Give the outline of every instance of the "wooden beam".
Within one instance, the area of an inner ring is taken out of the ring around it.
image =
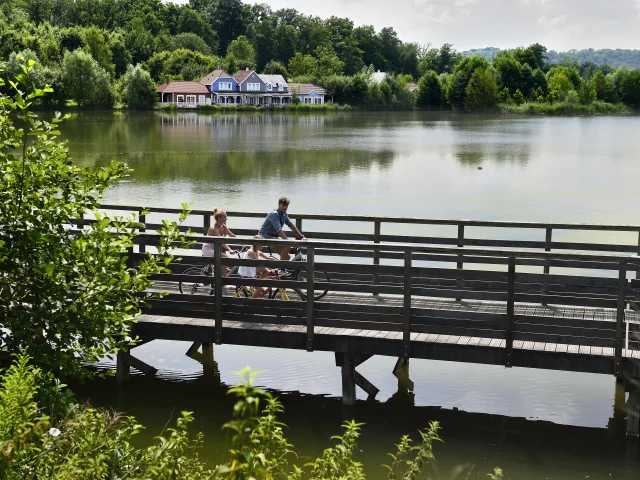
[[[202,343],[197,342],[193,342],[192,344],[186,352],[185,355],[190,357],[193,356],[194,353],[198,352],[199,348],[201,347]]]
[[[627,437],[631,437],[638,438],[640,435],[640,389],[635,388],[630,392],[627,404],[627,424],[626,433]]]
[[[221,260],[222,244],[218,243],[214,245],[214,296],[215,302],[214,306],[215,334],[215,340],[216,344],[222,344],[222,326],[223,328],[222,309],[223,296],[222,287],[222,269]]]
[[[314,253],[314,248],[312,247],[307,249],[307,284],[306,288],[307,300],[306,310],[307,330],[307,352],[313,352],[314,332],[314,305],[315,297],[314,299],[315,291],[314,286],[315,282],[314,263],[315,258]]]
[[[146,222],[146,217],[142,213],[143,209],[139,210],[139,216],[138,221],[144,225]],[[140,244],[142,245],[139,245],[139,253],[146,253],[146,247],[144,244]],[[139,228],[139,232],[145,232],[146,230],[145,226]]]
[[[354,378],[355,384],[361,388],[369,395],[368,400],[373,400],[379,391],[380,390],[363,376],[363,375],[356,371],[354,371]]]
[[[381,221],[374,221],[374,230],[373,243],[380,243],[381,227]],[[380,250],[375,249],[373,253],[373,265],[377,267],[380,265]],[[379,275],[376,270],[374,272],[373,279],[373,283],[377,285],[379,282]],[[372,295],[376,296],[379,294],[375,293]]]
[[[125,359],[127,352],[123,351],[118,351],[117,355],[116,372],[116,381],[121,382],[128,381],[130,377],[130,365]]]
[[[616,331],[614,357],[614,375],[619,378],[620,378],[622,371],[622,353],[624,345],[625,325],[625,317],[626,281],[626,263],[620,261],[618,283],[618,294],[616,318]]]
[[[412,261],[412,251],[405,251],[404,260],[403,309],[404,326],[403,327],[403,357],[407,360],[410,356],[411,315],[412,295],[412,277],[411,273]]]
[[[512,366],[513,358],[514,325],[514,319],[515,287],[516,265],[516,261],[515,257],[509,257],[508,272],[507,295],[507,308],[506,321],[507,325],[506,334],[506,342],[505,346],[506,352],[506,360],[505,364],[508,368]]]
[[[356,401],[356,393],[355,389],[356,385],[355,380],[355,369],[353,366],[352,357],[347,351],[342,354],[342,366],[341,370],[342,376],[342,387],[343,405],[355,405]]]

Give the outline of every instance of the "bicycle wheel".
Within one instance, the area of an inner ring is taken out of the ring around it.
[[[205,284],[204,280],[207,277],[212,278],[203,274],[204,269],[201,267],[191,267],[183,272],[183,275],[203,276],[203,281],[204,282],[184,281],[179,281],[179,289],[180,293],[187,294],[198,294],[202,295],[207,294],[213,294],[213,289],[211,284]]]
[[[327,283],[330,281],[327,272],[323,270],[316,270],[314,276],[314,281],[317,282]],[[301,269],[296,272],[295,277],[296,281],[307,282],[307,273],[306,269]],[[319,300],[325,296],[328,292],[328,290],[314,289],[314,299]],[[306,300],[307,296],[306,293],[306,289],[296,289],[296,291],[302,300]]]

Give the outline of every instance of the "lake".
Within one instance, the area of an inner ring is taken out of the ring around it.
[[[457,115],[449,112],[200,115],[195,112],[159,113],[77,113],[62,126],[74,159],[82,166],[104,166],[114,159],[127,162],[135,171],[106,194],[107,203],[178,208],[182,202],[194,202],[194,208],[222,208],[241,211],[265,211],[276,207],[278,196],[291,197],[290,216],[295,219],[295,212],[460,219],[640,224],[640,189],[636,188],[640,172],[640,117],[522,117]],[[387,478],[380,465],[404,432],[413,434],[431,420],[442,420],[444,444],[435,446],[440,478],[484,478],[495,464],[505,468],[507,478],[637,478],[625,469],[619,418],[613,411],[615,384],[613,377],[595,375],[443,362],[411,360],[410,373],[416,387],[412,395],[398,391],[393,358],[374,357],[357,369],[381,390],[374,403],[359,402],[354,411],[345,411],[340,404],[341,379],[332,354],[263,349],[228,345],[215,346],[215,364],[206,368],[184,355],[189,345],[179,342],[154,341],[135,350],[137,357],[160,369],[157,379],[135,376],[124,386],[108,379],[77,387],[82,397],[132,413],[147,427],[146,438],[154,437],[179,410],[194,410],[197,428],[205,431],[207,457],[218,462],[228,436],[219,429],[232,411],[224,390],[237,381],[233,373],[248,365],[264,372],[257,382],[281,396],[287,410],[285,417],[291,439],[302,455],[317,456],[349,415],[367,422],[358,455],[364,461],[370,478]],[[554,235],[554,239],[637,243],[634,234],[568,233]],[[259,227],[259,222],[229,218],[228,227]],[[487,232],[472,228],[466,235],[480,237]],[[544,240],[544,232],[534,232],[529,239]],[[322,228],[322,221],[308,226],[304,229]],[[457,477],[455,466],[464,466]]]

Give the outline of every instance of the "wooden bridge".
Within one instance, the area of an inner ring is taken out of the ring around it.
[[[417,358],[608,374],[617,377],[629,393],[627,404],[627,435],[638,436],[640,399],[640,313],[635,308],[640,301],[640,226],[478,221],[295,214],[297,226],[311,239],[305,242],[274,240],[260,241],[265,245],[304,245],[307,261],[297,265],[305,270],[308,281],[246,279],[221,276],[221,243],[249,244],[266,213],[228,212],[231,230],[243,236],[233,241],[217,237],[193,236],[197,243],[172,268],[172,274],[157,275],[156,289],[168,293],[160,299],[150,299],[134,331],[145,343],[159,338],[194,342],[188,353],[220,343],[335,352],[337,366],[341,367],[344,404],[354,404],[356,384],[374,397],[378,390],[355,369],[374,354],[397,357],[394,374],[408,378],[408,359]],[[240,285],[259,285],[301,290],[305,295],[291,294],[291,301],[237,298],[233,294]],[[607,236],[632,237],[633,244],[618,242],[600,243],[553,240],[553,235],[588,234],[605,231]],[[212,260],[200,256],[201,243],[214,243],[214,277],[195,277],[181,273],[190,266],[206,264]],[[137,238],[138,250],[130,254],[134,263],[156,247],[158,235],[147,232],[160,227],[160,222],[146,222],[146,229]],[[156,370],[125,351],[118,356],[118,379],[125,380],[131,366],[149,374]],[[177,283],[190,280],[212,283],[212,294],[188,295],[178,293]],[[224,265],[265,265],[291,268],[292,262],[224,259]],[[190,218],[197,221],[196,231],[209,228],[211,219],[209,211],[193,211]],[[451,230],[455,235],[394,234],[417,229]],[[179,209],[150,209],[156,217],[178,215]],[[103,205],[104,211],[137,211],[140,207]],[[232,228],[242,219],[254,219],[255,228]],[[327,271],[328,281],[314,282],[314,271]],[[327,289],[331,293],[316,301],[312,292]],[[471,229],[481,234],[469,236]]]

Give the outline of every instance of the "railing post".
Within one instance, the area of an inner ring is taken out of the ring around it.
[[[617,314],[616,317],[616,332],[614,358],[614,375],[619,378],[621,377],[622,357],[624,343],[625,325],[626,274],[626,262],[620,262],[618,284]]]
[[[513,355],[514,327],[515,295],[515,284],[516,262],[515,257],[509,257],[508,262],[508,274],[507,297],[507,314],[506,337],[506,341],[505,345],[506,351],[506,358],[505,367],[512,367]]]
[[[302,231],[302,218],[296,218],[296,227],[301,233]]]
[[[458,227],[458,234],[457,241],[458,239],[457,246],[461,249],[464,245],[464,224],[459,224]],[[458,255],[457,268],[458,269],[463,269],[463,264],[462,255]]]
[[[204,230],[203,235],[207,235],[208,233],[208,231],[211,225],[211,215],[207,213],[203,215],[203,226]]]
[[[374,223],[374,244],[379,244],[380,242],[381,227],[381,223],[378,219]],[[380,249],[374,249],[373,256],[373,265],[378,266],[380,263]],[[373,278],[374,285],[379,285],[379,274],[375,270]],[[374,293],[374,297],[378,295],[378,293]]]
[[[307,296],[307,351],[313,351],[314,331],[314,286],[315,282],[314,277],[314,259],[315,253],[313,247],[308,247],[307,250]]]
[[[550,252],[551,250],[552,232],[552,228],[548,227],[547,229],[546,227],[545,242],[545,252]],[[545,274],[549,274],[550,272],[550,268],[549,261],[545,259],[545,263],[543,273]]]
[[[77,229],[82,230],[84,227],[84,213],[81,213],[78,219],[77,225]]]
[[[221,273],[222,269],[221,265],[222,251],[222,246],[219,242],[214,245],[214,300],[215,338],[216,344],[222,344],[222,277]]]
[[[410,345],[411,323],[411,311],[412,299],[411,295],[412,279],[411,271],[412,263],[412,251],[405,251],[404,260],[404,281],[403,324],[403,350],[402,355],[404,359],[410,359]]]
[[[143,215],[142,210],[139,210],[139,217],[138,221],[145,226],[139,228],[139,232],[146,232],[146,217],[147,216]],[[140,244],[138,248],[139,248],[139,253],[145,253],[146,251],[146,245],[142,244]]]

